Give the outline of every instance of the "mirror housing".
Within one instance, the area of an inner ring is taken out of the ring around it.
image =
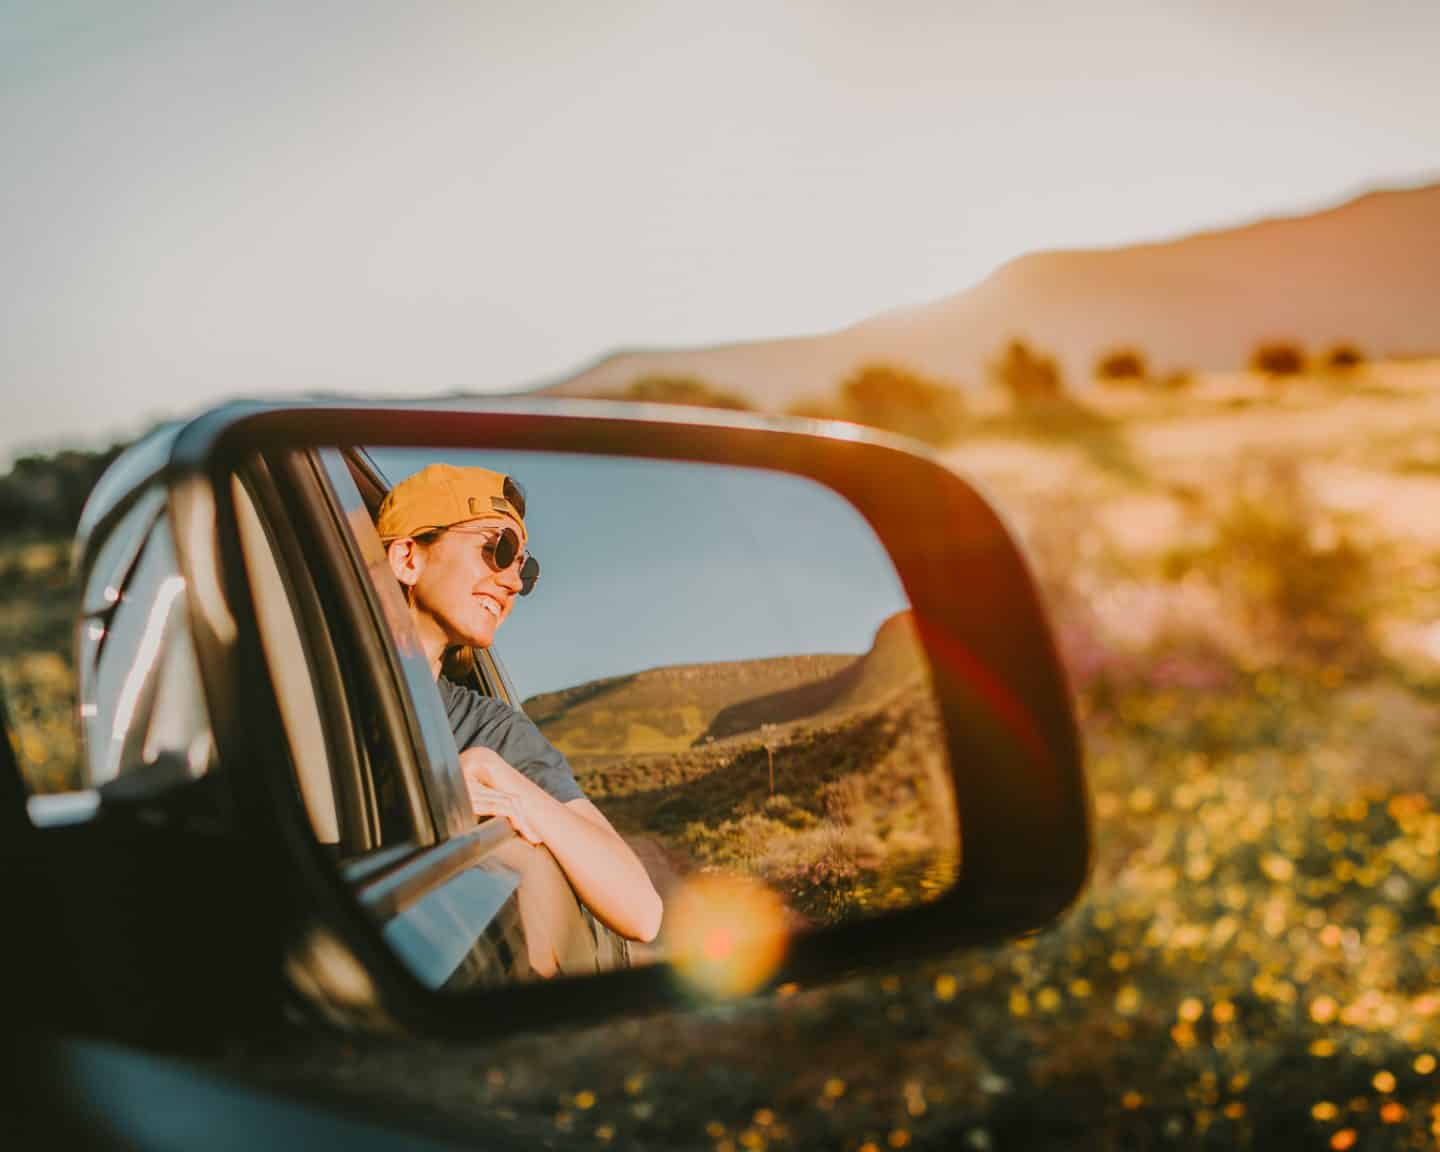
[[[818,983],[889,963],[997,941],[1047,925],[1076,897],[1086,879],[1090,856],[1088,808],[1075,715],[1049,625],[1026,564],[1000,517],[976,490],[913,443],[847,424],[769,419],[712,410],[526,399],[445,405],[232,405],[204,415],[174,435],[165,468],[176,553],[186,581],[189,616],[219,762],[229,767],[235,817],[258,851],[283,854],[299,894],[285,906],[291,979],[347,1023],[395,1023],[415,1031],[471,1038],[483,1032],[572,1024],[684,1001],[688,994],[666,965],[443,997],[421,985],[393,955],[317,844],[286,773],[283,730],[248,587],[230,478],[260,451],[342,444],[575,453],[721,464],[779,471],[817,481],[855,506],[887,550],[909,597],[938,700],[963,830],[958,884],[932,903],[794,937],[772,982]]]

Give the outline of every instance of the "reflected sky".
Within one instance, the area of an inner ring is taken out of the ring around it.
[[[909,605],[889,557],[859,513],[843,499],[815,482],[785,474],[712,465],[540,453],[469,453],[376,449],[371,455],[393,484],[435,460],[502,470],[518,478],[527,493],[530,546],[542,564],[542,578],[533,595],[519,601],[500,632],[497,647],[522,697],[603,677],[671,664],[763,658],[801,653],[865,652],[882,620]]]

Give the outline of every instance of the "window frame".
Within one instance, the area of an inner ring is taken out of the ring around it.
[[[313,661],[317,649],[324,666],[317,692],[328,700],[325,722],[337,777],[337,803],[343,805],[343,819],[356,820],[363,831],[362,844],[347,844],[341,866],[361,865],[371,855],[404,857],[435,843],[440,837],[414,749],[408,702],[393,671],[394,658],[367,597],[363,570],[357,571],[333,492],[313,451],[281,450],[263,455],[272,489],[271,507],[262,511],[292,592],[300,589],[303,604],[295,607],[303,641]],[[400,785],[408,830],[403,837],[386,837],[376,778],[370,760],[375,748],[383,746]],[[355,647],[347,652],[336,637],[346,637]],[[367,723],[376,727],[368,741],[361,729]]]
[[[373,669],[385,669],[387,697],[393,704],[386,716],[397,744],[412,767],[414,784],[431,821],[432,841],[444,841],[468,834],[475,826],[453,736],[417,638],[410,644],[394,632],[411,624],[398,588],[385,584],[389,569],[374,529],[372,515],[348,465],[344,449],[324,446],[304,453],[311,471],[311,486],[301,486],[313,503],[308,520],[324,537],[317,540],[336,574],[337,600],[342,602],[353,630],[367,650],[365,663]],[[435,697],[433,704],[420,702],[424,692]]]
[[[322,594],[290,522],[294,513],[271,460],[261,457],[236,474],[236,480],[245,487],[270,547],[273,561],[282,574],[321,717],[340,836],[336,851],[342,860],[363,859],[379,851],[401,847],[412,849],[419,843],[414,836],[386,842],[372,784],[367,787],[365,760],[351,699],[343,679],[339,652],[326,619]]]

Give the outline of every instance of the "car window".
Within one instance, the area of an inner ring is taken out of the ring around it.
[[[442,667],[442,674],[449,680],[475,690],[485,696],[495,698],[518,708],[519,703],[509,685],[495,647],[488,650],[475,649],[467,646],[460,646],[447,651]]]
[[[339,844],[340,834],[336,788],[310,662],[282,573],[253,500],[245,486],[237,479],[233,485],[242,550],[256,611],[260,633],[287,736],[299,789],[316,837],[323,844]]]
[[[106,540],[91,571],[83,599],[88,610],[81,623],[79,685],[88,785],[98,788],[137,771],[164,771],[198,778],[213,766],[213,742],[186,611],[185,582],[179,571],[168,520],[158,514],[159,496],[140,500]]]
[[[392,575],[370,511],[340,450],[328,449],[317,453],[318,461],[356,561],[366,578],[374,617],[383,629],[415,732],[415,741],[422,753],[420,767],[428,806],[440,837],[446,838],[470,832],[474,824],[460,771],[457,749],[432,675],[398,585]]]
[[[315,497],[315,478],[302,454],[281,460],[273,471],[262,461],[255,464],[244,482],[234,487],[239,534],[263,646],[285,729],[298,789],[317,839],[348,861],[375,850],[428,841],[429,826],[396,749],[393,735],[382,719],[376,670],[354,648],[347,629],[332,629],[328,621],[337,608],[332,573],[315,559],[316,548],[303,546],[293,521],[307,484]]]

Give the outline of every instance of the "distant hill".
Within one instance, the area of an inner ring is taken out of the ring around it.
[[[1293,341],[1316,352],[1341,341],[1355,344],[1376,359],[1440,352],[1440,184],[1409,190],[1376,192],[1315,214],[1199,234],[1179,240],[1110,250],[1037,253],[1013,261],[967,291],[920,308],[891,312],[831,334],[706,348],[635,350],[612,355],[547,390],[572,395],[616,393],[643,377],[690,377],[771,410],[830,392],[852,371],[871,361],[892,361],[956,385],[978,385],[998,347],[1019,336],[1057,356],[1070,382],[1088,380],[1095,356],[1118,345],[1138,346],[1157,370],[1231,370],[1243,367],[1257,344],[1269,340]]]
[[[762,724],[780,724],[877,705],[922,678],[925,667],[908,611],[894,615],[880,626],[870,652],[860,655],[812,654],[756,660],[663,667],[536,695],[525,701],[524,708],[552,742],[569,756],[670,753],[756,731]]]
[[[524,706],[548,736],[566,752],[583,787],[639,852],[664,899],[694,871],[732,872],[766,881],[801,921],[833,921],[931,899],[954,882],[959,836],[940,721],[911,614],[903,611],[883,622],[869,651],[858,656],[826,654],[660,668],[533,697]]]
[[[793,690],[826,679],[855,660],[853,655],[821,654],[748,661],[664,667],[534,696],[524,702],[525,710],[555,745],[568,755],[619,753],[632,754],[674,752],[690,748],[705,735],[716,715],[747,699]]]
[[[741,701],[718,712],[701,740],[723,739],[759,729],[765,724],[778,725],[825,716],[837,716],[878,707],[896,695],[921,683],[926,669],[910,612],[897,613],[882,623],[869,652],[854,659],[824,679]]]

